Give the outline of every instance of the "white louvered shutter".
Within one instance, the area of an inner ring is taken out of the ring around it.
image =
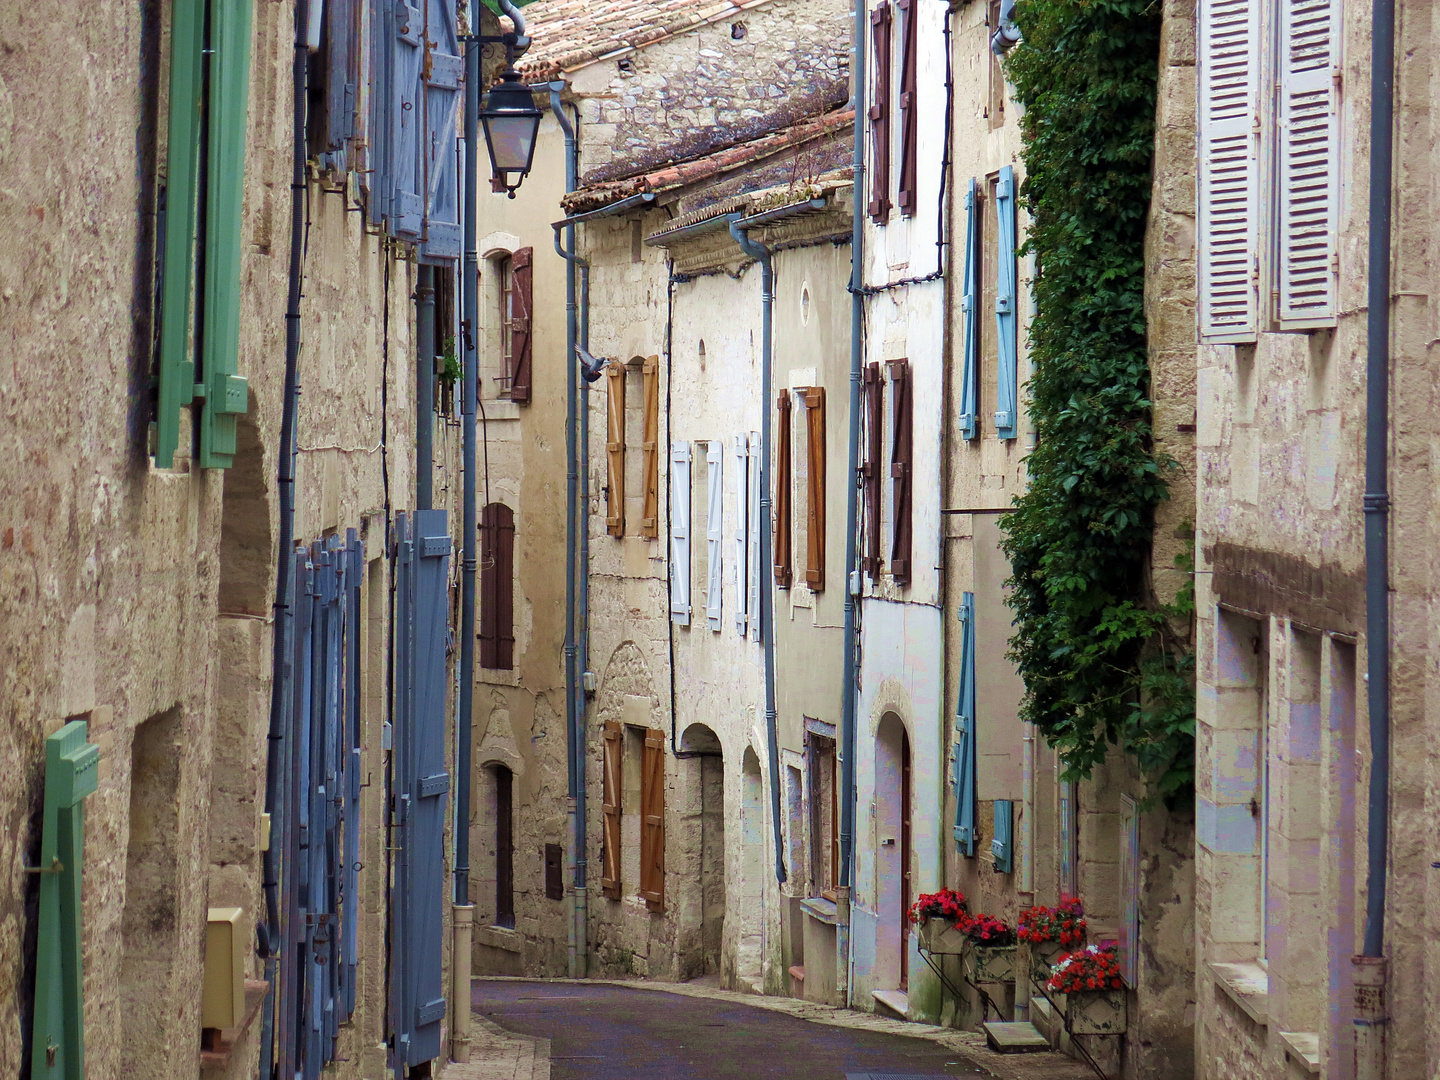
[[[1198,245],[1199,329],[1202,341],[1235,342],[1255,340],[1258,325],[1257,238],[1259,178],[1259,5],[1247,0],[1200,0],[1200,16]]]
[[[760,593],[762,569],[759,553],[761,531],[769,527],[768,522],[762,521],[760,509],[760,471],[766,464],[763,460],[763,447],[760,432],[750,432],[749,439],[750,480],[749,484],[750,510],[748,573],[749,588],[750,636],[752,641],[761,641],[761,624]]]
[[[1302,329],[1333,325],[1336,317],[1339,148],[1338,144],[1339,0],[1282,0],[1282,23],[1279,49],[1278,204],[1277,321],[1283,329]]]
[[[735,623],[737,633],[743,638],[748,631],[748,597],[749,495],[748,443],[746,434],[740,434],[733,437],[735,506],[734,563],[735,598],[736,602]]]
[[[722,564],[723,540],[723,487],[722,480],[723,444],[719,439],[708,442],[707,457],[708,508],[707,513],[707,560],[708,578],[706,602],[706,613],[709,629],[718,632],[721,628],[723,579]]]
[[[691,458],[689,442],[680,441],[672,445],[670,477],[671,559],[670,565],[671,611],[672,621],[680,625],[689,625],[691,616],[690,583]]]

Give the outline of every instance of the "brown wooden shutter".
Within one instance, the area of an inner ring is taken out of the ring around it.
[[[640,894],[651,911],[662,911],[664,903],[664,854],[665,838],[664,827],[665,737],[662,731],[648,729],[645,733],[642,779],[641,885]]]
[[[514,526],[513,511],[505,504],[493,503],[482,508],[481,535],[481,667],[509,670],[514,667],[514,609],[513,600],[514,574],[513,570]]]
[[[890,180],[891,109],[890,102],[892,74],[892,16],[889,3],[880,3],[871,14],[872,46],[875,63],[875,81],[868,115],[871,122],[872,140],[872,187],[868,211],[877,224],[883,224],[888,217],[891,205],[889,196]]]
[[[625,367],[618,362],[612,361],[606,366],[608,419],[607,424],[607,532],[613,537],[624,537],[625,471]]]
[[[604,724],[602,767],[603,784],[602,799],[602,872],[601,883],[604,896],[618,900],[621,896],[621,797],[622,788],[621,767],[623,728],[619,722],[609,721]]]
[[[533,307],[533,249],[527,247],[514,252],[511,257],[512,287],[511,347],[512,367],[509,400],[526,404],[531,400],[532,361],[531,332]]]
[[[805,400],[808,462],[807,489],[807,556],[806,583],[812,591],[823,591],[825,584],[825,503],[826,481],[825,426],[825,393],[823,387],[811,387],[803,391]]]
[[[658,511],[659,457],[658,450],[659,356],[651,356],[645,360],[643,370],[645,400],[644,405],[644,506],[640,534],[643,538],[658,539]]]
[[[774,508],[773,566],[776,585],[788,589],[792,580],[791,538],[792,534],[791,511],[791,402],[788,390],[782,389],[777,398],[775,481],[772,496]]]
[[[912,526],[911,494],[912,486],[912,392],[908,360],[902,359],[889,363],[893,389],[891,474],[893,497],[893,524],[890,569],[896,583],[907,584],[911,578]]]
[[[880,531],[881,527],[883,394],[883,381],[879,362],[873,362],[865,366],[863,374],[865,433],[865,460],[863,470],[864,526],[864,551],[862,557],[862,568],[873,581],[880,575],[882,564]]]
[[[900,109],[901,117],[901,158],[898,197],[898,206],[904,216],[912,216],[916,211],[918,200],[918,141],[917,72],[918,0],[897,0],[902,16],[901,71]]]

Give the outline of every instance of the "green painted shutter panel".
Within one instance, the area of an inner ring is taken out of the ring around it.
[[[996,872],[1008,874],[1012,872],[1013,862],[1013,802],[1009,800],[994,800],[994,837],[991,844],[991,850]]]
[[[959,410],[959,420],[962,437],[970,441],[978,436],[980,324],[978,311],[979,263],[981,244],[979,223],[977,181],[972,177],[966,189],[964,203],[965,231],[963,262],[963,285],[961,301],[962,319],[962,363]]]
[[[46,739],[46,765],[41,856],[37,871],[41,876],[31,1071],[34,1080],[82,1080],[84,1075],[81,883],[83,844],[83,799],[97,789],[99,749],[87,741],[88,724],[76,719]]]
[[[977,756],[975,707],[976,703],[975,632],[974,593],[967,592],[962,595],[959,617],[961,627],[960,668],[956,722],[956,743],[953,762],[956,809],[954,836],[960,851],[967,856],[974,856],[976,849],[976,772]]]
[[[1017,231],[1014,170],[1007,166],[1000,171],[996,191],[998,252],[996,286],[996,313],[999,349],[997,388],[997,408],[995,419],[998,438],[1015,439],[1018,433],[1017,263],[1016,258]]]

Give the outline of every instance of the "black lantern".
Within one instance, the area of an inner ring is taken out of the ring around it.
[[[483,126],[493,172],[492,186],[496,192],[503,190],[513,199],[516,190],[530,170],[542,113],[535,105],[530,90],[521,83],[519,73],[512,67],[507,67],[501,82],[492,87],[478,116]]]

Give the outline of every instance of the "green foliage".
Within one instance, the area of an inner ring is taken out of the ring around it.
[[[1182,799],[1193,785],[1194,683],[1189,634],[1194,597],[1188,589],[1170,606],[1157,603],[1147,581],[1155,507],[1167,496],[1167,461],[1157,459],[1152,442],[1144,294],[1144,242],[1150,195],[1160,30],[1159,0],[1018,0],[1014,17],[1024,37],[1005,61],[1007,74],[1024,109],[1021,120],[1026,178],[1019,196],[1031,219],[1023,251],[1036,255],[1029,411],[1037,431],[1037,444],[1026,460],[1030,485],[1004,520],[1017,625],[1011,652],[1027,687],[1022,712],[1061,753],[1071,779],[1087,776],[1113,743],[1138,760],[1156,798]]]
[[[453,386],[462,373],[456,349],[456,340],[454,336],[449,336],[444,339],[443,349],[440,358],[441,364],[437,374],[442,384],[448,387]]]

